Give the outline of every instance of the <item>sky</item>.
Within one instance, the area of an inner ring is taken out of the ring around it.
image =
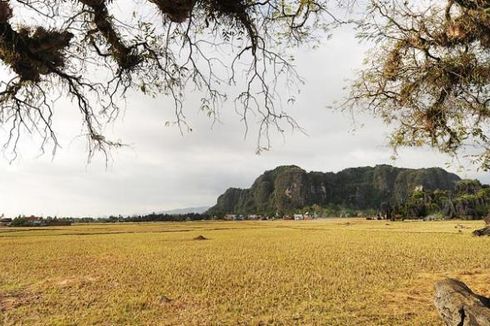
[[[462,168],[448,157],[428,149],[407,149],[400,152],[396,161],[392,160],[392,150],[386,145],[389,128],[370,116],[357,114],[354,121],[351,114],[330,108],[345,96],[344,89],[360,67],[367,46],[359,44],[351,30],[343,30],[334,34],[333,38],[322,43],[318,49],[299,49],[296,54],[297,70],[305,81],[294,105],[288,111],[306,132],[286,131],[285,137],[275,134],[272,138],[272,149],[256,155],[256,131],[253,125],[246,138],[244,126],[231,103],[225,103],[221,111],[221,122],[214,124],[197,109],[198,97],[190,93],[185,104],[185,113],[193,131],[182,134],[177,127],[166,127],[164,122],[174,120],[171,100],[163,96],[149,98],[139,95],[129,95],[124,113],[118,121],[108,127],[106,133],[129,146],[113,151],[108,165],[102,156],[98,156],[88,165],[85,142],[80,136],[80,118],[74,105],[64,99],[57,103],[55,115],[55,126],[62,147],[53,158],[50,154],[40,155],[37,141],[26,136],[21,144],[19,157],[11,163],[6,155],[0,158],[0,212],[10,216],[25,214],[60,216],[106,216],[110,214],[130,215],[188,207],[212,206],[220,194],[230,187],[249,187],[260,174],[281,165],[297,165],[308,171],[337,171],[350,167],[386,164],[412,168],[443,167],[465,178],[476,178],[490,184],[490,174],[482,172],[467,164]]]

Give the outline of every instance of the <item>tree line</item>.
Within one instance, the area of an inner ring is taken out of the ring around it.
[[[194,213],[180,214],[151,213],[152,214],[127,216],[117,215],[113,215],[106,217],[92,217],[88,216],[79,218],[73,217],[40,217],[19,215],[10,221],[8,221],[8,225],[12,227],[58,226],[68,226],[74,224],[108,223],[126,223],[149,222],[177,222],[188,221],[207,220],[211,218],[208,214],[203,214]]]

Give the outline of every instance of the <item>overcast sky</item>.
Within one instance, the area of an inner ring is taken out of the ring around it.
[[[163,96],[155,99],[133,96],[129,98],[124,116],[106,132],[131,146],[113,152],[108,167],[100,156],[87,165],[87,154],[83,140],[76,136],[80,133],[80,122],[76,107],[66,102],[58,102],[55,121],[62,147],[53,159],[49,154],[40,157],[35,142],[27,139],[22,143],[19,158],[11,164],[7,159],[0,159],[0,212],[10,216],[25,214],[72,216],[145,213],[185,207],[210,206],[216,202],[216,197],[230,187],[249,187],[263,171],[283,164],[295,164],[309,171],[338,171],[345,168],[387,163],[402,167],[420,168],[437,166],[445,168],[450,161],[448,157],[426,149],[403,150],[396,161],[391,160],[392,151],[386,146],[387,127],[370,117],[358,116],[358,124],[353,124],[352,116],[327,108],[342,98],[344,88],[360,66],[366,48],[358,44],[351,31],[336,33],[333,39],[325,42],[318,50],[299,50],[296,61],[298,70],[306,81],[294,107],[290,111],[309,135],[288,132],[285,139],[274,136],[271,151],[256,155],[256,134],[252,131],[244,140],[244,128],[230,103],[223,106],[221,123],[213,125],[205,115],[195,110],[198,98],[189,95],[185,110],[193,131],[182,136],[177,128],[163,126],[165,121],[173,120],[171,102]],[[464,177],[476,178],[490,183],[490,175],[476,170],[467,164],[462,171],[454,165],[448,169]]]

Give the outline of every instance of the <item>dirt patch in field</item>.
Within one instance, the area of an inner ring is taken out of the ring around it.
[[[194,240],[201,241],[205,240],[209,240],[209,239],[201,235],[198,236],[192,239]]]
[[[41,299],[40,295],[32,293],[25,291],[16,291],[14,292],[4,293],[0,293],[0,312],[5,312],[9,310],[15,309],[21,306],[30,304]]]
[[[185,298],[179,297],[175,298],[165,295],[157,296],[153,302],[154,305],[165,311],[170,312],[179,312],[183,314],[191,313],[201,311],[205,308],[202,303],[191,298]]]
[[[170,304],[173,300],[167,296],[163,295],[161,295],[158,299],[159,304],[161,305],[165,305]]]
[[[78,288],[86,286],[84,285],[89,285],[97,281],[98,280],[94,277],[88,276],[84,276],[80,277],[71,277],[62,279],[58,279],[55,281],[56,285],[57,285],[62,288],[71,287],[78,287]]]

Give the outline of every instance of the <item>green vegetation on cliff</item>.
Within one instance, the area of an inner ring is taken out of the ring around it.
[[[308,208],[322,212],[330,211],[336,213],[343,211],[376,211],[385,206],[401,208],[412,199],[414,191],[434,192],[434,196],[446,196],[459,191],[461,178],[440,168],[414,169],[399,168],[387,165],[380,165],[373,167],[363,167],[346,169],[337,173],[308,172],[296,166],[281,166],[271,171],[267,171],[256,179],[252,186],[248,189],[231,188],[218,198],[216,205],[206,212],[211,215],[222,216],[229,213],[238,214],[264,214],[270,216],[288,214]]]

